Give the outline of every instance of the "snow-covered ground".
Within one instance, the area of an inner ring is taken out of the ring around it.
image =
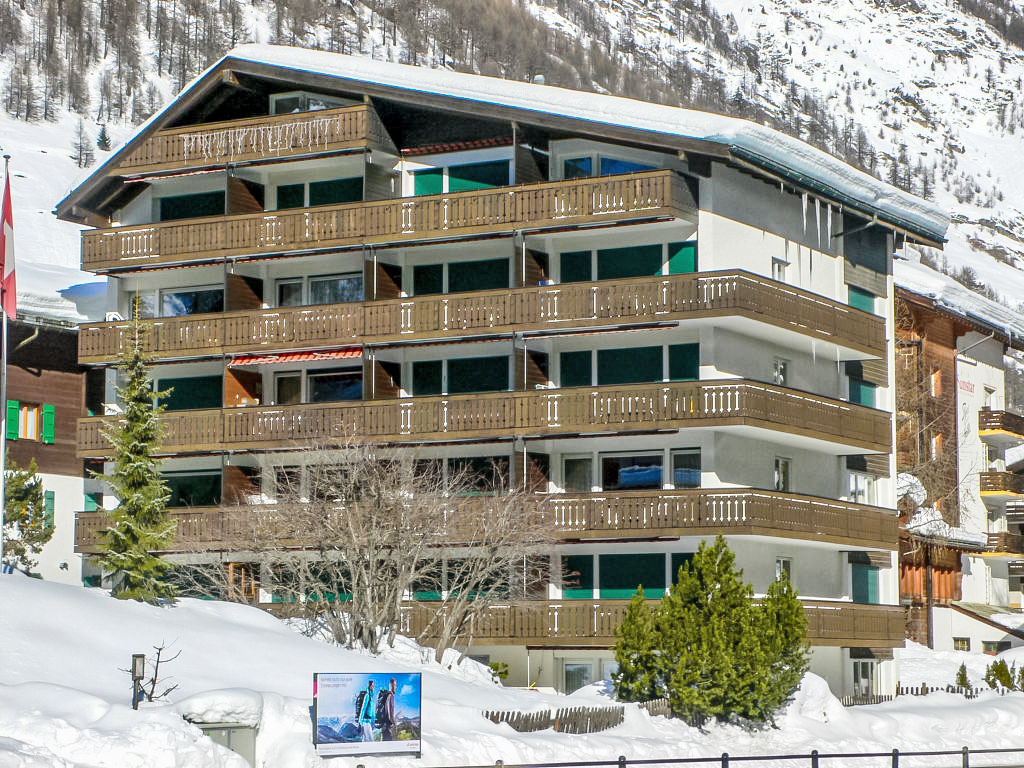
[[[821,679],[810,674],[775,728],[751,732],[735,727],[712,725],[706,734],[628,705],[623,725],[585,737],[547,731],[522,735],[480,716],[483,709],[531,710],[576,704],[609,703],[598,685],[565,697],[504,688],[490,681],[487,669],[468,660],[448,670],[406,641],[379,659],[305,637],[273,617],[254,608],[212,601],[184,600],[172,608],[117,601],[102,592],[7,575],[0,580],[0,767],[77,766],[124,768],[242,768],[240,759],[213,743],[180,717],[179,712],[260,720],[256,763],[269,768],[380,766],[472,765],[614,758],[622,753],[631,759],[753,754],[868,751],[1024,747],[1024,695],[985,695],[974,701],[943,693],[867,707],[843,708]],[[311,743],[309,714],[312,672],[423,672],[423,758],[418,761],[406,757],[317,759]],[[151,652],[154,645],[168,645],[181,656],[160,670],[168,683],[177,685],[166,703],[153,703],[132,712],[127,668],[132,652]],[[940,685],[966,659],[972,680],[979,679],[989,657],[934,653],[913,646],[903,653],[906,679]],[[935,759],[914,765],[949,765]]]

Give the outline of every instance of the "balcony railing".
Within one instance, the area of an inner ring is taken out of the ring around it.
[[[592,283],[580,283],[358,303],[269,309],[153,319],[149,348],[157,359],[178,359],[255,351],[283,351],[343,343],[374,342],[520,331],[549,330],[631,322],[647,322],[723,316],[743,316],[880,357],[886,356],[884,320],[844,304],[743,271],[630,278]],[[129,329],[127,322],[83,324],[78,332],[80,363],[113,362],[123,350]]]
[[[334,444],[347,438],[384,443],[413,443],[525,436],[550,437],[612,432],[625,433],[699,426],[747,426],[795,434],[868,451],[889,452],[891,441],[890,415],[882,411],[764,383],[741,380],[726,380],[634,385],[626,387],[589,387],[353,402],[180,411],[161,416],[165,434],[162,449],[167,453],[200,453]],[[78,420],[78,454],[84,458],[101,458],[112,453],[102,428],[109,420],[101,416]]]
[[[391,142],[374,110],[366,104],[306,113],[263,116],[181,127],[158,131],[139,145],[119,166],[118,173],[130,175],[213,167],[265,160],[293,158],[371,146],[386,146]]]
[[[506,644],[555,647],[568,646],[610,647],[615,641],[615,630],[623,621],[629,600],[514,601],[494,604],[465,631],[477,645]],[[902,647],[905,639],[905,609],[900,606],[858,604],[847,602],[805,601],[803,605],[808,624],[808,639],[812,645],[854,647]],[[406,604],[403,608],[403,625],[399,631],[404,635],[430,637],[429,628],[441,605],[427,602]]]
[[[992,533],[988,533],[988,551],[996,553],[1007,553],[1019,556],[1024,555],[1024,535],[1007,532]]]
[[[980,435],[984,440],[1008,446],[1024,442],[1024,417],[1013,412],[998,410],[981,410],[978,414]]]
[[[432,240],[481,234],[508,233],[525,228],[539,229],[621,221],[676,217],[688,210],[690,196],[682,179],[672,171],[651,171],[638,173],[470,191],[449,194],[352,203],[291,210],[193,219],[83,231],[82,264],[85,271],[141,268],[164,264],[213,261],[231,257],[255,257],[377,244]]]
[[[538,495],[524,499],[546,523],[554,536],[568,540],[645,538],[667,536],[707,535],[719,532],[735,535],[757,535],[825,541],[847,546],[896,549],[898,532],[896,516],[887,510],[853,503],[791,493],[745,489],[697,489]],[[233,550],[258,548],[261,540],[268,541],[278,518],[274,505],[170,510],[169,518],[177,523],[177,538],[167,551]],[[77,552],[98,553],[109,518],[104,513],[88,512],[76,515],[75,547]],[[488,510],[487,497],[459,501],[457,511],[477,521]],[[458,521],[455,517],[449,537],[456,543],[460,542]],[[301,548],[305,543],[299,537],[292,544]]]
[[[1003,497],[1024,496],[1024,477],[1009,472],[988,471],[979,473],[979,489],[982,494],[992,497]]]

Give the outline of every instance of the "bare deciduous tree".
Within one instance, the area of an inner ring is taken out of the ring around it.
[[[528,495],[510,489],[500,466],[481,473],[468,468],[445,468],[442,462],[419,459],[414,451],[377,451],[369,446],[350,444],[343,447],[305,451],[303,466],[264,468],[264,477],[273,477],[275,504],[257,503],[226,512],[224,558],[243,563],[248,572],[272,576],[274,596],[299,615],[325,626],[336,642],[377,652],[382,641],[393,643],[395,634],[412,634],[434,643],[439,661],[445,648],[472,642],[472,623],[493,601],[525,596],[542,570],[538,565],[551,543],[549,528]],[[229,599],[246,599],[237,581],[238,566],[206,562],[206,546],[179,536],[178,545],[198,561],[179,569],[187,591],[198,589]]]

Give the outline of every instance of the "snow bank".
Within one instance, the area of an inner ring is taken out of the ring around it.
[[[902,698],[881,706],[843,708],[820,678],[809,674],[775,729],[750,731],[712,724],[705,733],[627,705],[623,725],[598,734],[580,736],[547,731],[522,735],[480,716],[481,709],[534,709],[576,705],[607,706],[608,687],[599,683],[569,697],[502,688],[482,673],[486,668],[435,662],[410,641],[400,640],[388,658],[374,658],[300,635],[277,619],[256,609],[212,601],[183,600],[175,607],[158,607],[111,599],[106,593],[22,578],[0,578],[0,649],[0,767],[99,766],[137,768],[240,768],[244,764],[183,719],[259,722],[257,765],[278,768],[353,767],[346,759],[318,760],[310,740],[311,675],[315,671],[416,671],[424,673],[424,753],[417,766],[516,763],[602,759],[624,754],[633,759],[760,754],[907,750],[1024,746],[1024,695],[985,696],[972,702],[946,694]],[[129,655],[166,643],[182,656],[161,669],[162,678],[179,686],[168,701],[130,710]],[[942,685],[935,664],[954,673],[961,656],[911,648],[900,655],[933,671],[919,681]],[[409,758],[358,758],[367,768],[395,768],[414,764]],[[1014,762],[1012,755],[986,764]],[[983,664],[992,658],[972,657]]]

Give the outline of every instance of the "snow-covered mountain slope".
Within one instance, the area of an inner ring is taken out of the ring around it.
[[[177,713],[231,712],[231,717],[259,723],[256,766],[291,768],[356,764],[343,758],[321,761],[315,756],[310,736],[312,672],[423,672],[423,758],[359,758],[359,763],[386,768],[414,765],[471,765],[612,759],[623,753],[631,759],[732,755],[870,751],[1024,747],[1024,694],[984,694],[973,702],[951,694],[901,698],[883,705],[843,708],[821,679],[809,674],[775,729],[755,730],[713,725],[704,733],[673,720],[651,717],[634,705],[627,706],[623,724],[600,734],[574,735],[546,731],[520,734],[481,716],[484,709],[534,711],[551,707],[612,704],[597,685],[569,697],[505,688],[492,682],[486,669],[468,659],[456,667],[423,662],[413,643],[401,638],[395,649],[375,658],[304,637],[260,609],[214,601],[182,600],[174,607],[159,607],[113,599],[103,592],[7,575],[0,579],[0,767],[83,766],[118,768],[240,768],[244,764],[183,721]],[[161,667],[161,679],[176,688],[165,700],[131,710],[130,654],[151,653],[154,645],[181,655]],[[917,646],[910,652],[914,683],[944,684],[966,654],[934,654]],[[990,765],[1019,763],[1019,756],[999,755],[984,759]],[[980,677],[981,663],[969,663],[969,675]],[[1021,650],[1002,654],[1008,660],[1021,660]],[[991,660],[975,653],[974,662]]]

